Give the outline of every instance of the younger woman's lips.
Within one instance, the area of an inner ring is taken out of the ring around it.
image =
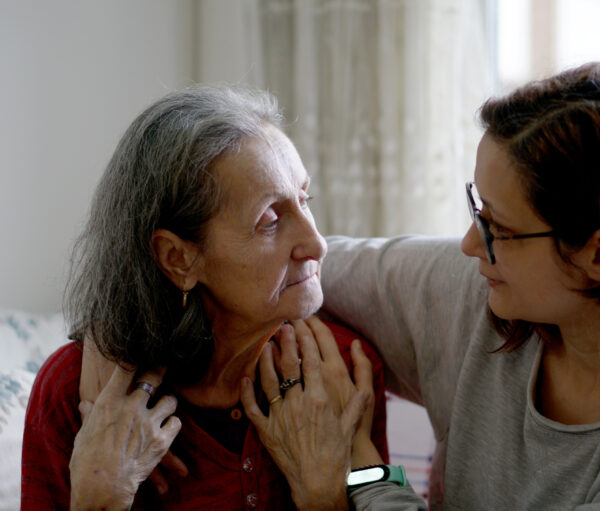
[[[488,276],[483,272],[480,269],[480,273],[487,281],[489,286],[491,287],[495,287],[499,285],[504,283],[503,281],[492,278]]]

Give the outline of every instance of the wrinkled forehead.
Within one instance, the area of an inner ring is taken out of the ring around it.
[[[298,188],[305,187],[309,178],[306,171],[294,145],[282,131],[271,125],[267,125],[262,135],[244,138],[238,149],[221,155],[213,164],[213,174],[222,190],[224,197],[230,200],[239,200],[241,196],[249,195],[255,197],[265,194],[281,194],[296,193]]]

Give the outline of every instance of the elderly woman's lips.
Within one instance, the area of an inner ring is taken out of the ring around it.
[[[303,277],[302,277],[297,280],[294,281],[287,284],[286,284],[285,288],[295,285],[300,284],[307,281],[316,275],[316,272],[315,272]]]

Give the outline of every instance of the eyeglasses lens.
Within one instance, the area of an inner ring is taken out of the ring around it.
[[[481,217],[480,212],[481,208],[477,205],[478,196],[473,193],[474,183],[467,183],[467,200],[470,214],[472,219],[475,223],[479,233],[484,243],[485,250],[488,261],[492,264],[494,264],[495,260],[492,243],[494,238],[489,229],[489,226],[484,218]]]

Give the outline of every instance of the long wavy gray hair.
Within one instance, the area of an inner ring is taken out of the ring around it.
[[[156,264],[150,241],[153,232],[159,228],[168,229],[183,239],[203,245],[206,224],[218,211],[226,190],[221,190],[211,168],[216,157],[227,152],[238,151],[245,137],[263,136],[267,123],[281,128],[282,118],[275,98],[267,92],[229,86],[199,86],[170,94],[153,104],[134,120],[121,139],[97,187],[86,226],[74,247],[69,278],[65,295],[65,313],[74,338],[91,337],[102,354],[113,361],[131,363],[142,369],[167,366],[178,381],[197,381],[204,373],[211,359],[214,343],[198,289],[191,290],[184,311],[181,292],[165,277]]]

